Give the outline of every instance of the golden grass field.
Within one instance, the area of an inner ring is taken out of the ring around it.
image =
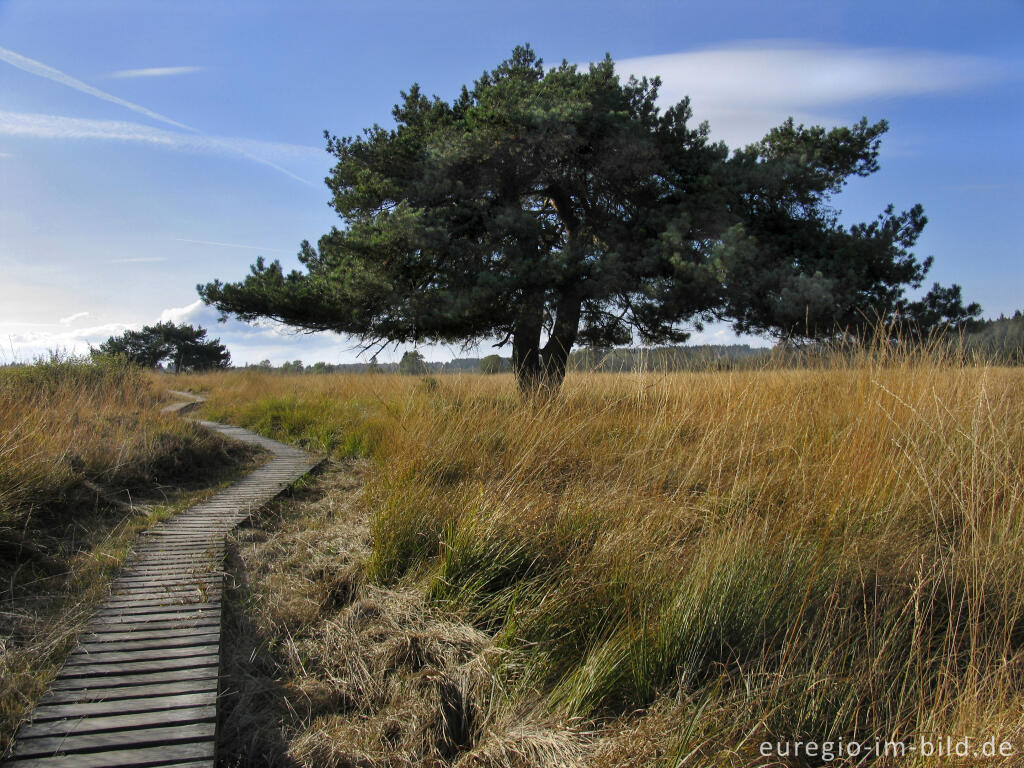
[[[1013,745],[1013,754],[977,762],[923,756],[835,759],[832,766],[1021,765],[1024,755],[1024,369],[971,365],[934,350],[918,354],[865,353],[797,367],[659,374],[571,374],[557,399],[524,403],[510,376],[285,375],[245,370],[177,377],[65,361],[0,371],[0,546],[2,552],[0,739],[4,744],[56,669],[137,532],[253,459],[187,422],[158,413],[164,388],[202,390],[210,397],[202,413],[331,455],[329,467],[236,534],[233,546],[220,752],[224,765],[385,766],[769,766],[822,764],[822,760],[762,756],[760,743],[991,738]]]
[[[911,740],[941,736],[1007,740],[1016,751],[984,765],[1021,765],[1024,754],[1024,369],[964,364],[934,351],[898,356],[875,352],[801,368],[661,374],[570,374],[558,399],[532,405],[519,400],[510,376],[284,375],[243,370],[176,378],[174,386],[208,393],[204,415],[332,454],[335,468],[240,539],[234,567],[241,584],[237,617],[258,639],[249,656],[259,669],[237,672],[256,693],[233,708],[236,735],[244,735],[248,706],[278,713],[277,751],[301,765],[615,766],[814,765],[761,756],[761,742]],[[831,764],[950,765],[950,760],[909,755]],[[249,734],[227,751],[238,758],[275,751]]]

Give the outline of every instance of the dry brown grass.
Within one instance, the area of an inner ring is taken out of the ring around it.
[[[0,755],[7,747],[17,726],[60,667],[78,631],[89,616],[140,531],[211,492],[211,488],[244,470],[256,459],[253,451],[233,445],[188,422],[158,412],[162,397],[136,370],[56,359],[47,363],[0,370],[0,613]]]
[[[315,678],[359,683],[337,699],[353,709],[308,719],[289,737],[292,757],[307,765],[397,765],[399,753],[412,762],[477,765],[761,765],[761,740],[913,739],[928,734],[1009,739],[1019,760],[1024,748],[1024,465],[1024,370],[967,366],[934,351],[897,357],[876,353],[801,369],[650,375],[573,375],[556,402],[521,404],[508,377],[286,376],[228,373],[188,380],[213,392],[208,413],[292,440],[374,459],[362,498],[369,532],[361,547],[358,588],[344,575],[342,591],[386,602],[385,619],[352,617],[361,600],[337,607],[319,596],[267,629],[267,638],[288,637],[284,680]],[[437,718],[451,700],[469,701],[469,736],[445,748]],[[420,639],[433,625],[454,639],[469,626],[478,639],[452,661]],[[322,596],[336,590],[327,571],[271,578],[276,595],[294,578],[297,593]],[[413,686],[401,670],[409,659],[428,659],[439,674]],[[313,517],[295,524],[317,549],[324,526]],[[883,765],[938,765],[933,759],[907,758]],[[408,728],[392,734],[395,717]]]

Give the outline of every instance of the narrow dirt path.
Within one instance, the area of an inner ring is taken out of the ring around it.
[[[222,565],[226,535],[240,522],[320,463],[305,452],[237,427],[202,421],[202,425],[229,438],[262,447],[274,458],[240,481],[144,533],[135,544],[133,554],[110,586],[110,596],[96,611],[64,665],[26,724],[18,731],[11,760],[4,764],[17,767],[170,766],[213,767],[214,761],[221,626]],[[182,412],[203,400],[187,393],[171,392],[187,400],[165,407],[165,412]]]

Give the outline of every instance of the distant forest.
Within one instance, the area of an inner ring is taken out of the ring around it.
[[[796,361],[808,347],[785,349],[782,344],[772,348],[757,348],[744,344],[723,345],[668,346],[649,348],[576,349],[571,353],[568,363],[569,370],[598,372],[667,371],[704,369],[736,369],[756,367],[774,358],[791,353]],[[511,371],[511,359],[497,356],[457,358],[446,362],[426,361],[417,352],[407,353],[400,363],[381,363],[374,360],[368,363],[349,363],[335,364],[322,362],[306,365],[299,359],[274,367],[269,360],[244,367],[288,373],[409,373],[418,374],[457,373],[497,373]],[[1019,309],[1011,316],[973,322],[964,337],[964,347],[969,354],[996,364],[1021,365],[1024,361],[1024,316]]]

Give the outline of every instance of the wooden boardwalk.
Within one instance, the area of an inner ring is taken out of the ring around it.
[[[273,454],[273,459],[240,481],[141,535],[132,555],[110,586],[110,597],[94,614],[68,659],[25,725],[18,731],[11,759],[3,764],[12,768],[48,767],[85,768],[107,766],[214,766],[221,619],[222,567],[226,534],[237,524],[319,463],[303,451],[235,427],[199,422],[229,438],[261,446]],[[174,393],[190,399],[167,407],[166,411],[181,411],[202,399],[184,393]]]

